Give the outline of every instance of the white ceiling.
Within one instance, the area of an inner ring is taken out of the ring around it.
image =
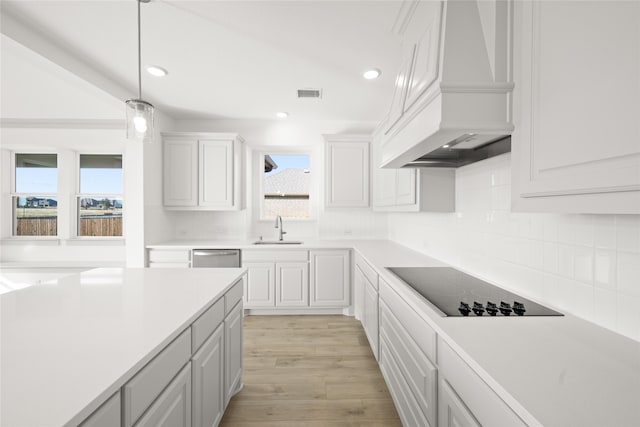
[[[277,111],[289,111],[291,119],[316,120],[378,121],[386,114],[393,88],[394,76],[400,57],[400,38],[391,32],[401,1],[220,1],[154,0],[142,6],[142,36],[143,66],[153,64],[165,67],[170,74],[162,79],[143,73],[143,98],[150,101],[175,118],[272,119]],[[24,27],[24,31],[2,31],[13,38],[73,72],[83,74],[85,65],[124,90],[111,92],[109,87],[101,88],[117,97],[137,95],[136,0],[82,1],[12,1],[2,0],[2,12]],[[322,100],[297,99],[296,90],[300,88],[322,88]],[[374,81],[363,80],[362,73],[369,67],[381,68],[382,77]]]

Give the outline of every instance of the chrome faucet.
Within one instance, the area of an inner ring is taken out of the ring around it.
[[[279,229],[279,236],[278,240],[281,241],[283,241],[283,235],[286,234],[287,234],[283,229],[282,219],[280,215],[279,215],[276,217],[275,226],[276,229]]]

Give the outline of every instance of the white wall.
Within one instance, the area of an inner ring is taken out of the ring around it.
[[[510,211],[510,155],[507,154],[458,169],[456,176],[456,213],[452,214],[390,214],[388,223],[390,239],[527,296],[640,341],[640,215],[571,215],[515,213]]]
[[[312,221],[284,221],[288,239],[307,238],[386,238],[386,215],[373,212],[369,209],[338,209],[328,210],[324,208],[323,190],[324,184],[324,145],[323,134],[342,133],[371,133],[374,123],[330,122],[304,122],[291,120],[176,120],[175,131],[224,132],[237,132],[245,139],[247,148],[247,167],[249,171],[247,177],[247,209],[239,212],[169,212],[175,226],[175,239],[220,239],[224,240],[254,238],[261,235],[268,239],[273,236],[273,221],[259,221],[259,216],[256,195],[252,190],[258,188],[259,175],[251,172],[259,170],[258,153],[262,150],[276,151],[292,149],[310,152],[312,156],[311,174],[313,178],[312,191],[315,190],[315,199],[311,201],[317,217]]]

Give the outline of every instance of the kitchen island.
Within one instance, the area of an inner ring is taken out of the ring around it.
[[[155,269],[96,269],[5,294],[0,297],[0,383],[0,426],[52,426],[80,424],[106,401],[116,394],[142,370],[153,364],[154,358],[180,340],[185,341],[190,359],[192,347],[190,336],[199,336],[191,325],[212,313],[212,308],[222,307],[221,316],[229,316],[231,302],[242,310],[241,299],[243,269]]]

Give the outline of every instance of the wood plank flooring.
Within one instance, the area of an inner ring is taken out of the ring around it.
[[[387,388],[359,321],[347,316],[247,316],[244,320],[243,390],[231,399],[220,427],[397,427],[401,424]]]

